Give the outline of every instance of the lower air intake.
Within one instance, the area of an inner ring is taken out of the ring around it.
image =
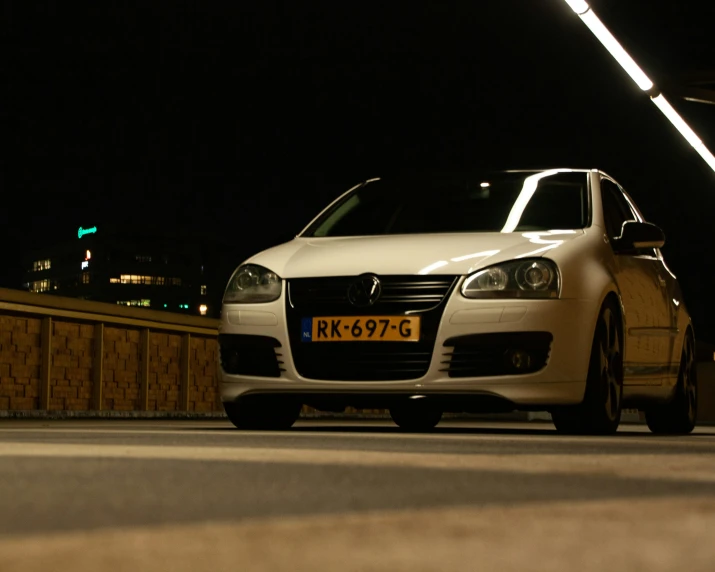
[[[450,338],[444,343],[445,349],[441,371],[446,371],[451,378],[483,377],[507,375],[516,375],[534,373],[544,368],[549,358],[553,336],[547,332],[516,332],[512,333],[478,334]]]

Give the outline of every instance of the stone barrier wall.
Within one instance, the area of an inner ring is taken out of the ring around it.
[[[38,408],[40,385],[41,355],[40,339],[41,319],[25,318],[0,315],[0,409],[29,410]]]
[[[58,297],[0,289],[0,410],[99,411],[177,411],[222,412],[217,383],[217,324],[216,320]]]

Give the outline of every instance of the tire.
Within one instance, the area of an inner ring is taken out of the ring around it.
[[[620,423],[622,408],[623,378],[623,361],[622,357],[623,335],[617,308],[613,301],[607,301],[602,308],[596,325],[589,363],[585,394],[583,402],[576,406],[562,408],[552,411],[552,420],[557,430],[562,433],[577,434],[606,435],[615,433]]]
[[[442,418],[443,411],[433,407],[423,399],[417,400],[408,400],[392,407],[389,410],[391,417],[398,427],[406,431],[415,432],[425,432],[430,431],[435,428]]]
[[[692,335],[689,331],[684,341],[681,356],[678,378],[675,393],[670,401],[645,411],[646,422],[651,432],[658,434],[690,434],[695,427],[697,418],[698,390],[695,360],[694,340]]]
[[[289,430],[298,418],[302,407],[301,403],[293,400],[275,396],[246,396],[234,402],[227,402],[223,403],[227,416],[236,428],[246,430]]]

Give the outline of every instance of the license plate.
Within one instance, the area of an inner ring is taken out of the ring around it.
[[[374,341],[420,341],[420,316],[379,316],[337,317],[323,317],[303,318],[301,336],[302,342]]]

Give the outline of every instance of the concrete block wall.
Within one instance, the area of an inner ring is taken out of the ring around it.
[[[40,385],[41,351],[40,346],[41,319],[35,318],[18,318],[10,316],[0,315],[0,408],[9,410],[36,409],[38,404]]]
[[[93,387],[92,378],[93,362],[92,358],[94,329],[93,325],[67,322],[51,321],[51,328],[49,395],[49,410],[91,410],[91,404]]]
[[[217,381],[217,322],[213,320],[62,298],[0,289],[0,410],[20,411],[37,410],[64,411],[177,411],[222,412]]]
[[[160,333],[150,337],[149,386],[149,409],[163,411],[174,411],[179,410],[180,396],[180,368],[181,336],[164,333]]]
[[[140,331],[116,327],[106,327],[104,331],[103,347],[103,376],[102,409],[108,410],[127,411],[140,409],[140,382],[139,378],[140,362],[139,346],[140,336]]]
[[[189,411],[204,412],[223,410],[221,403],[219,389],[217,383],[218,343],[217,339],[191,337],[191,370],[189,382]]]

